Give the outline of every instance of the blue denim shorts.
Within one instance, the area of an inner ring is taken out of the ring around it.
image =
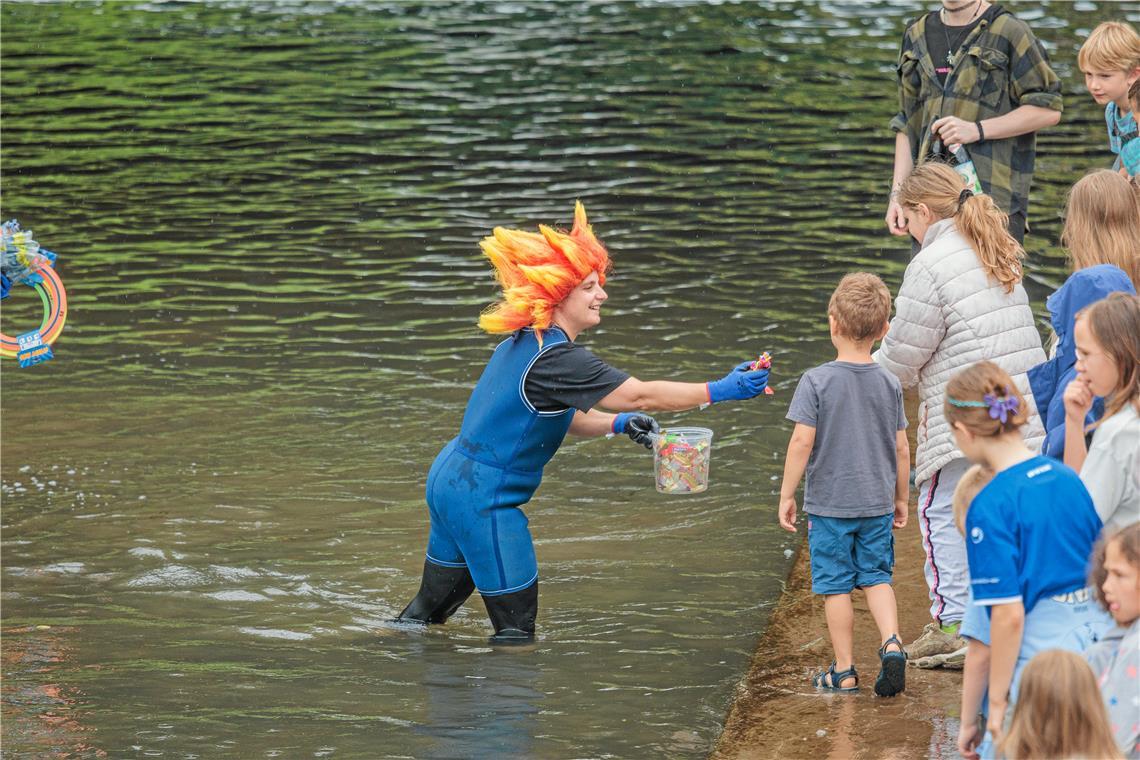
[[[860,518],[843,518],[808,515],[808,541],[811,561],[812,589],[815,594],[830,595],[850,593],[854,588],[862,588],[891,582],[894,562],[894,539],[892,531],[893,513],[881,516]]]

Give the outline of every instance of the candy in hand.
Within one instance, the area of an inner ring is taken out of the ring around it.
[[[771,365],[771,355],[767,352],[763,352],[750,366],[750,370],[770,369]],[[771,387],[766,385],[764,391],[764,395],[773,395],[774,391]]]
[[[765,369],[753,369],[753,362],[746,361],[739,364],[723,378],[706,384],[709,403],[715,403],[731,400],[743,400],[751,398],[762,393],[766,387],[769,371]]]

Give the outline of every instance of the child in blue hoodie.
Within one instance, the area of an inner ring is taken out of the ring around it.
[[[1076,378],[1075,361],[1074,323],[1077,312],[1117,291],[1135,295],[1135,289],[1126,274],[1118,267],[1108,264],[1101,264],[1073,273],[1061,287],[1047,299],[1046,304],[1057,339],[1056,351],[1052,358],[1027,372],[1033,394],[1046,431],[1041,454],[1063,460],[1065,433],[1065,414],[1063,394],[1067,384]],[[1097,398],[1085,421],[1090,425],[1103,415],[1103,401]]]
[[[1064,389],[1076,377],[1074,327],[1077,312],[1117,291],[1134,294],[1140,277],[1140,260],[1135,253],[1136,240],[1140,240],[1140,221],[1131,184],[1123,177],[1107,169],[1090,173],[1073,185],[1068,198],[1062,241],[1067,247],[1074,272],[1059,289],[1047,299],[1046,304],[1057,339],[1055,351],[1049,360],[1029,370],[1028,375],[1034,399],[1046,431],[1041,454],[1063,460],[1065,430]],[[1090,411],[1085,424],[1095,423],[1103,414],[1103,402],[1097,399]]]

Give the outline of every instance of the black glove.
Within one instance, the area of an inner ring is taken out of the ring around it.
[[[653,445],[653,439],[660,430],[658,423],[654,418],[648,415],[637,413],[620,413],[615,416],[612,425],[612,432],[617,433],[626,433],[633,441],[651,449]]]

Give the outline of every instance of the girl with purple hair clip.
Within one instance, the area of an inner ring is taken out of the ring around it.
[[[996,473],[972,501],[964,523],[971,593],[960,635],[987,646],[967,650],[963,687],[962,724],[959,747],[964,757],[992,757],[992,744],[999,740],[1017,694],[1019,676],[1025,664],[1042,649],[1064,649],[1080,653],[1110,628],[1111,620],[1095,603],[1086,581],[1087,562],[1102,526],[1091,498],[1077,473],[1057,460],[1033,454],[1021,435],[1030,408],[1009,374],[992,362],[980,362],[954,375],[947,385],[944,412],[960,451],[971,461]],[[971,719],[981,712],[987,717],[978,724]]]

